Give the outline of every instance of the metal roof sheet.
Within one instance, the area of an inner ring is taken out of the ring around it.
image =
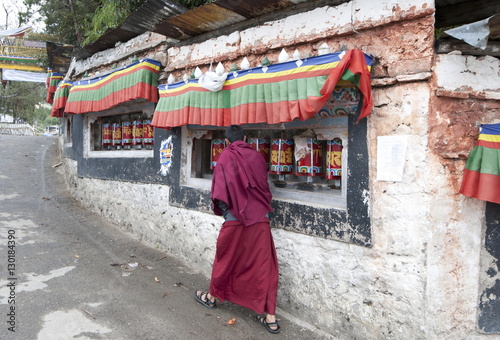
[[[351,0],[248,0],[244,1],[224,0],[216,0],[205,5],[188,10],[174,0],[146,0],[140,8],[129,16],[120,27],[109,31],[104,34],[96,41],[76,51],[74,55],[79,59],[88,57],[99,51],[114,47],[117,42],[125,42],[143,33],[150,31],[161,34],[169,38],[177,40],[184,40],[205,34],[226,27],[241,23],[240,26],[247,22],[256,24],[250,20],[263,16],[272,15],[277,12],[287,9],[300,11],[315,7],[329,5],[337,5]],[[441,8],[446,8],[446,12],[451,8],[467,3],[484,3],[489,5],[489,0],[436,0],[437,17]]]
[[[71,55],[73,51],[74,46],[72,45],[65,44],[53,42],[47,42],[46,45],[48,60],[49,67],[51,67],[53,71],[64,74],[67,72],[71,59]]]
[[[213,3],[195,8],[181,15],[175,16],[164,21],[153,29],[153,32],[165,35],[171,38],[180,40],[221,28],[247,19],[243,16],[220,6],[214,3]]]
[[[75,49],[74,56],[79,59],[87,58],[96,53],[103,50],[114,47],[117,42],[125,42],[139,35],[151,30],[158,23],[170,17],[186,12],[187,9],[174,0],[146,0],[137,10],[128,17],[120,27],[109,30],[100,37],[96,41],[85,46],[86,47]]]
[[[294,5],[294,2],[287,0],[269,0],[265,1],[259,0],[233,1],[235,0],[218,0],[213,3],[238,14],[248,19],[257,17],[261,15],[276,11]],[[304,2],[305,0],[300,1]]]
[[[161,22],[166,18],[186,12],[188,10],[176,1],[154,0],[147,0],[133,13],[128,17],[120,27],[120,28],[131,32],[135,32],[139,35],[147,31],[149,31],[157,24]]]
[[[174,0],[146,0],[140,8],[130,15],[120,27],[106,32],[96,41],[76,51],[74,55],[79,59],[88,57],[97,52],[113,47],[119,41],[123,42],[131,39],[145,32],[150,31],[164,35],[170,39],[183,40],[224,27],[289,7],[305,2],[316,2],[309,0],[249,0],[245,1],[223,0],[217,0],[202,6],[189,10]],[[342,2],[347,0],[339,0]]]

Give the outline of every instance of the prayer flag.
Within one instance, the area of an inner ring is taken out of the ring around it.
[[[500,204],[500,123],[494,124],[481,125],[480,134],[475,147],[470,153],[464,171],[463,179],[460,191],[462,194],[482,200]]]

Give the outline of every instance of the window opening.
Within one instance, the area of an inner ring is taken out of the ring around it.
[[[65,132],[64,137],[65,144],[71,144],[72,142],[72,122],[73,118],[70,114],[65,120],[65,124],[64,128]]]
[[[289,198],[292,192],[299,192],[302,199],[312,202],[326,196],[345,197],[345,192],[342,187],[342,173],[346,166],[345,148],[347,140],[347,126],[337,129],[336,135],[323,136],[321,129],[307,128],[289,128],[285,129],[267,125],[258,127],[244,126],[249,144],[262,155],[268,166],[269,182],[275,196]],[[218,159],[225,148],[224,139],[224,128],[214,128],[210,130],[198,130],[190,129],[191,139],[190,171],[186,180],[186,184],[200,184],[199,179],[211,179]],[[347,117],[336,118],[346,122]],[[205,183],[205,187],[209,187],[209,183]],[[314,195],[317,199],[309,199]]]
[[[154,143],[154,129],[151,125],[151,118],[141,112],[134,112],[129,114],[100,117],[95,118],[90,124],[90,151],[101,151],[120,150],[124,151],[131,150],[152,150]]]

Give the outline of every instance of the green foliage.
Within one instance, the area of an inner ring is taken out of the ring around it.
[[[55,117],[50,117],[50,109],[46,107],[42,106],[39,106],[35,108],[35,117],[37,124],[38,128],[41,129],[45,128],[47,126],[54,125],[58,125],[59,123],[59,119]]]
[[[434,31],[434,39],[437,40],[443,37],[445,31],[458,27],[460,27],[460,25],[455,25],[451,26],[439,28],[436,28]]]
[[[18,14],[19,18],[21,24],[28,22],[31,17],[36,13],[40,14],[45,24],[46,29],[45,33],[53,37],[52,41],[81,46],[89,44],[95,41],[107,31],[120,26],[126,18],[142,4],[145,0],[24,0],[27,10]],[[190,9],[212,2],[214,0],[178,0],[181,4]]]
[[[13,116],[15,121],[23,121],[32,124],[46,118],[48,108],[36,107],[45,102],[46,93],[45,84],[43,83],[37,83],[14,81],[8,81],[5,86],[0,87],[0,114],[8,114]]]
[[[179,3],[186,7],[190,9],[201,6],[208,3],[212,2],[214,0],[179,0]]]
[[[86,28],[92,20],[96,8],[101,4],[101,0],[23,0],[27,8],[26,12],[19,13],[19,18],[22,19],[21,23],[27,22],[29,18],[31,18],[36,11],[44,18],[46,33],[54,37],[56,41],[80,46]]]
[[[95,41],[107,31],[120,26],[130,14],[142,4],[143,0],[102,0],[102,4],[97,9],[92,19],[91,24],[86,28],[85,39],[83,42],[83,46],[89,44]]]
[[[40,126],[44,128],[44,127],[54,125],[58,125],[59,123],[59,119],[55,117],[50,117],[50,110],[44,114],[47,116],[42,120],[40,120]]]

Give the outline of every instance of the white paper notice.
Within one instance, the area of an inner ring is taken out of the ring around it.
[[[378,141],[377,150],[377,180],[382,181],[402,181],[404,166],[406,157],[406,153],[408,141],[408,136],[378,136],[377,141]]]

